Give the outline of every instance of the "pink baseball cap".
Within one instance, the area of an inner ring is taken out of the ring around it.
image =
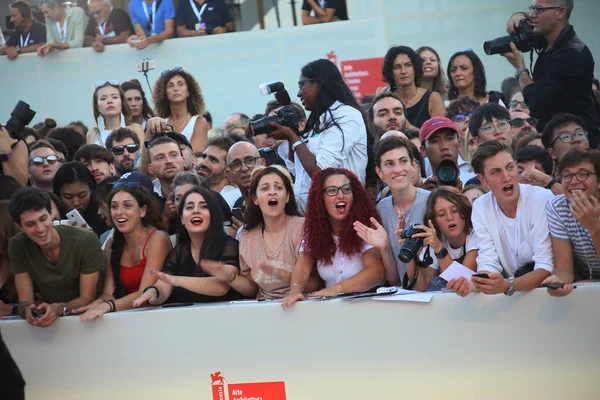
[[[436,132],[441,129],[449,129],[456,133],[457,131],[455,124],[449,119],[445,117],[434,117],[424,122],[420,129],[419,135],[419,139],[422,144]]]

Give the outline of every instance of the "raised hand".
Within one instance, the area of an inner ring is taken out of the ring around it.
[[[225,264],[221,262],[214,261],[208,260],[201,260],[201,267],[210,275],[221,281],[228,283],[232,282],[238,274],[238,270],[233,266]]]
[[[387,233],[385,229],[375,218],[371,217],[369,221],[373,224],[374,228],[367,227],[359,221],[355,221],[353,225],[354,229],[359,237],[368,244],[381,250],[386,250],[389,246],[389,239]]]

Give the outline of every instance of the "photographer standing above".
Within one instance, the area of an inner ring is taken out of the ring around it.
[[[534,68],[532,78],[526,67],[524,57],[515,44],[511,43],[510,47],[512,51],[503,55],[516,69],[516,74],[526,102],[531,111],[531,115],[538,120],[537,131],[542,131],[547,122],[557,113],[569,113],[583,117],[593,145],[598,144],[598,116],[596,110],[597,106],[592,96],[591,86],[593,81],[594,61],[590,50],[578,37],[569,21],[573,8],[573,0],[533,0],[528,16],[524,12],[513,14],[507,25],[508,34],[515,35],[522,21],[528,17],[533,28],[534,42],[538,42],[534,36],[538,36],[541,50]]]

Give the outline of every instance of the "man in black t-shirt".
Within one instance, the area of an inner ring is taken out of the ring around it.
[[[343,20],[348,20],[348,18],[345,0],[303,0],[302,9],[302,23],[305,25],[315,24],[331,22]],[[311,16],[311,11],[315,13]]]
[[[108,5],[105,0],[91,0],[88,5],[90,16],[88,24],[85,33],[85,45],[93,47],[96,52],[103,52],[106,45],[126,43],[128,38],[133,34],[133,26],[129,15],[122,9],[112,7],[108,1]]]
[[[14,60],[22,53],[29,53],[34,52],[46,42],[46,26],[32,19],[31,7],[26,3],[22,1],[18,1],[10,5],[10,18],[11,22],[16,28],[5,44],[0,49],[0,55],[6,55],[10,60]]]
[[[233,20],[225,0],[180,0],[177,10],[176,17],[177,35],[181,37],[203,36],[209,34],[217,34],[230,32],[234,32]]]

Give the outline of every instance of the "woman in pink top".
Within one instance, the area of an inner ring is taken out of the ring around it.
[[[245,211],[245,225],[240,238],[240,277],[232,282],[231,287],[249,298],[283,298],[289,293],[292,269],[296,264],[301,243],[304,218],[299,214],[294,196],[292,181],[288,171],[276,164],[268,167],[255,169],[252,176],[250,192],[253,201],[248,204]],[[232,279],[230,274],[218,272],[219,268],[214,268],[214,275],[228,281]],[[315,290],[318,286],[318,278],[314,276],[307,286],[307,290]],[[231,273],[238,272],[231,269]]]

